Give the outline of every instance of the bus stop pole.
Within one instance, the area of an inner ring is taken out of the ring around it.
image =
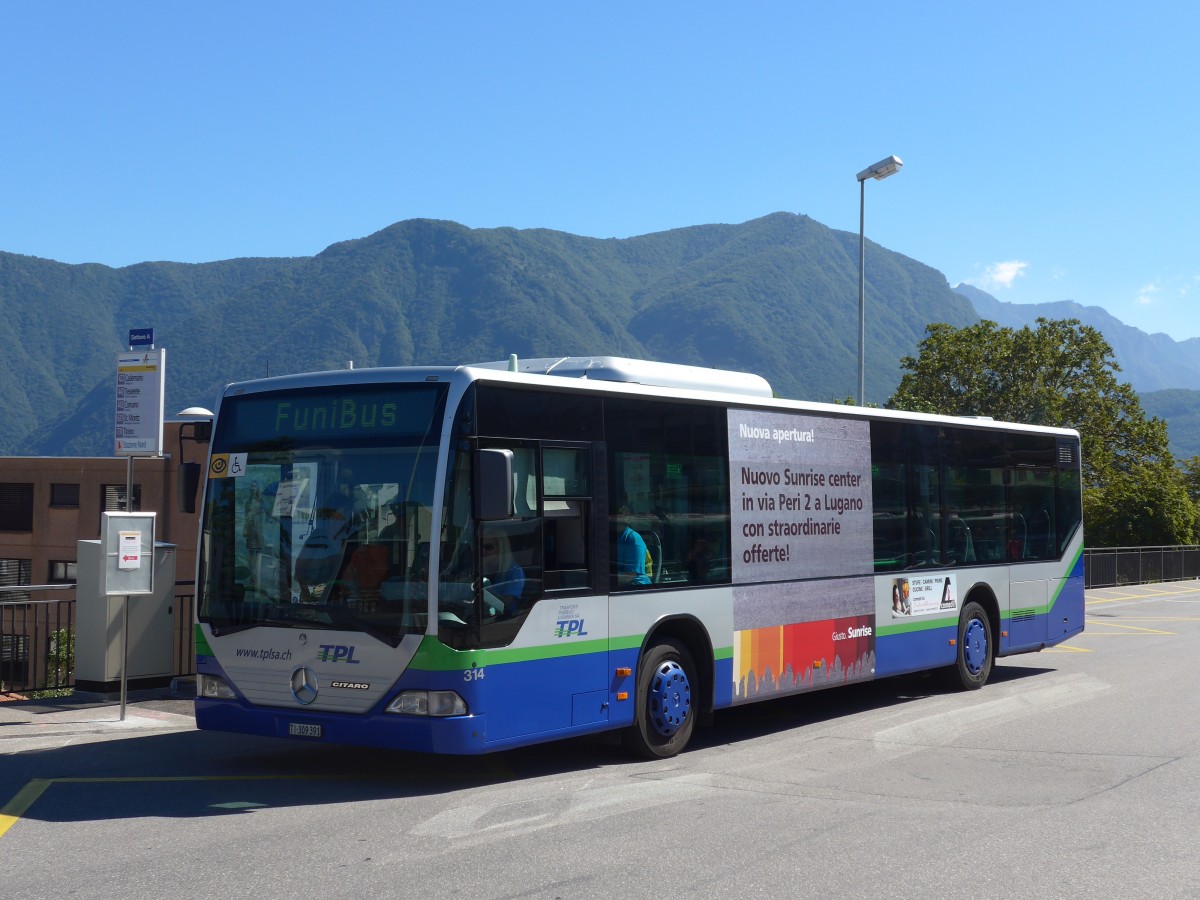
[[[129,619],[129,610],[130,596],[124,594],[122,604],[122,628],[123,638],[120,687],[120,708],[119,721],[123,722],[126,718],[127,690]]]
[[[123,596],[122,606],[122,632],[123,638],[120,691],[120,706],[119,721],[124,721],[126,716],[127,694],[128,648],[129,616],[129,606],[130,598],[128,594]],[[127,460],[127,476],[125,500],[125,512],[132,513],[134,455],[128,455]]]

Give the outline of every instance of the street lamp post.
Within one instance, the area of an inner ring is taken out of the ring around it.
[[[857,174],[857,179],[860,185],[860,243],[859,266],[860,270],[859,289],[859,329],[858,352],[858,383],[857,404],[865,405],[865,331],[866,327],[865,302],[865,180],[870,179],[881,180],[897,172],[904,163],[895,155],[885,158]]]

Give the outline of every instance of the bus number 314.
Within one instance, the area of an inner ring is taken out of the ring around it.
[[[483,679],[485,669],[481,667],[467,670],[463,672],[465,682],[470,682]]]

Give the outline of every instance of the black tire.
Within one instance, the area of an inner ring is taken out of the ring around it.
[[[942,671],[943,679],[948,688],[959,690],[975,690],[981,688],[987,681],[992,671],[995,657],[995,646],[991,622],[985,610],[979,603],[972,601],[964,605],[960,615],[955,664]]]
[[[679,753],[690,740],[698,713],[696,668],[688,649],[676,640],[668,640],[648,648],[639,665],[635,700],[636,706],[634,723],[624,734],[625,747],[639,756],[651,759],[669,758]]]

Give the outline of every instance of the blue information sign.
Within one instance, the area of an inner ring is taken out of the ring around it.
[[[129,347],[152,347],[154,343],[154,332],[153,328],[145,329],[129,330]]]

